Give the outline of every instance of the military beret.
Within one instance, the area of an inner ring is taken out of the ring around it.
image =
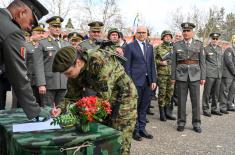
[[[47,23],[50,25],[61,25],[61,24],[64,20],[62,17],[58,16],[54,16],[46,20],[46,24]]]
[[[64,47],[59,50],[56,54],[53,62],[52,69],[53,72],[62,72],[66,71],[69,67],[73,65],[77,58],[77,54],[78,54],[77,50],[74,47],[70,46],[66,46],[68,47]]]
[[[233,42],[235,42],[235,35],[232,35],[231,40]]]
[[[48,14],[48,10],[39,2],[37,1],[39,0],[20,0],[25,4],[32,10],[34,17],[34,26],[38,26],[38,20],[39,20],[44,16]]]
[[[219,33],[213,32],[212,34],[211,32],[209,36],[212,38],[219,38],[221,34]]]
[[[95,31],[101,31],[102,27],[103,29],[104,24],[101,22],[99,21],[95,21],[88,24],[89,27],[90,25],[90,30]]]
[[[109,29],[107,38],[110,39],[110,35],[114,32],[116,32],[118,35],[120,39],[120,33],[118,29],[116,28],[112,28],[110,29]]]
[[[45,31],[44,28],[45,28],[45,24],[41,23],[39,23],[38,26],[33,28],[32,31]]]
[[[82,35],[77,32],[72,32],[68,34],[68,39],[77,40],[83,40],[84,38]]]
[[[184,30],[190,30],[196,27],[193,23],[187,22],[181,24],[181,28]]]

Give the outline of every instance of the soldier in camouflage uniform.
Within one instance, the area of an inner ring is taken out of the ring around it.
[[[63,22],[63,18],[62,18],[58,16],[53,16],[46,21],[49,25],[48,29],[50,34],[48,37],[43,39],[39,41],[39,44],[37,48],[35,48],[35,52],[33,56],[33,60],[35,72],[36,85],[42,98],[41,98],[44,105],[52,106],[54,105],[53,103],[57,104],[63,99],[66,92],[67,86],[67,78],[62,74],[58,72],[53,74],[52,69],[52,65],[54,58],[55,55],[60,48],[71,45],[68,42],[61,39],[59,37],[61,33],[61,23]]]
[[[166,121],[166,119],[175,120],[177,119],[173,116],[172,115],[172,109],[171,112],[169,107],[170,105],[171,99],[173,92],[173,86],[171,82],[171,60],[170,62],[171,57],[170,56],[167,60],[166,56],[171,54],[172,50],[172,44],[171,42],[173,37],[172,33],[168,30],[166,30],[162,32],[161,36],[161,40],[163,40],[163,43],[156,47],[155,46],[154,52],[155,50],[155,56],[156,66],[158,74],[158,78],[157,80],[159,88],[159,96],[158,100],[160,115],[160,120],[162,121]]]
[[[116,28],[111,28],[108,32],[108,37],[107,35],[108,40],[112,41],[114,44],[115,51],[114,49],[114,51],[118,54],[122,56],[124,55],[123,51],[124,51],[120,44],[120,33],[118,29]]]
[[[98,48],[92,50],[88,50],[81,53],[76,51],[73,47],[65,47],[60,50],[56,55],[53,64],[53,72],[62,72],[69,78],[68,83],[68,91],[66,97],[70,99],[75,100],[79,99],[81,90],[80,83],[77,82],[81,80],[77,78],[80,78],[91,86],[97,92],[97,96],[104,99],[108,99],[110,101],[112,109],[112,113],[107,124],[107,125],[123,132],[122,135],[122,141],[121,154],[125,155],[130,153],[132,135],[136,121],[137,113],[137,91],[133,82],[125,72],[123,67],[112,51],[105,50]]]
[[[44,31],[45,25],[43,23],[39,23],[39,26],[35,27],[32,31],[32,34],[30,38],[31,41],[26,43],[26,54],[25,58],[27,70],[27,74],[30,80],[32,89],[37,102],[38,104],[39,102],[40,106],[44,106],[41,103],[39,92],[35,82],[35,71],[33,65],[33,56],[35,49],[38,45],[38,40],[44,38],[44,34],[45,30]]]

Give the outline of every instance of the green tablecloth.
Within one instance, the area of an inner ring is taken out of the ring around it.
[[[92,145],[80,149],[75,155],[93,155],[116,155],[120,154],[121,141],[120,132],[114,129],[108,127],[104,125],[96,123],[91,123],[91,131],[85,134],[77,132],[74,128],[69,129],[49,130],[32,132],[22,133],[12,133],[12,124],[17,124],[25,122],[29,122],[21,109],[13,110],[0,111],[0,155],[72,155],[76,149],[71,150],[67,150],[62,152],[59,150],[62,148],[68,148],[77,146],[81,146],[84,142],[88,142]]]

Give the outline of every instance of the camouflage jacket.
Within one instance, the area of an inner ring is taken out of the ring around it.
[[[166,45],[163,43],[154,48],[155,55],[155,59],[157,71],[158,75],[171,75],[171,60],[167,60],[168,65],[164,66],[165,65],[160,65],[160,60],[161,62],[162,57],[172,50],[172,48],[171,47]]]
[[[136,117],[137,100],[137,92],[135,86],[133,82],[126,73],[123,67],[115,54],[111,51],[107,49],[106,50],[100,49],[94,49],[88,50],[83,52],[83,58],[87,61],[83,69],[79,75],[76,79],[68,79],[68,91],[65,98],[76,100],[82,97],[83,88],[88,86],[97,92],[97,96],[104,99],[108,99],[110,101],[112,108],[112,117],[117,118],[127,119],[131,119]]]

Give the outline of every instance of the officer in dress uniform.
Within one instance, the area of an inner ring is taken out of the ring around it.
[[[33,65],[33,56],[35,49],[38,45],[38,41],[44,37],[45,28],[45,24],[41,23],[39,23],[39,25],[37,27],[33,28],[31,37],[30,38],[31,41],[27,43],[26,44],[26,65],[28,73],[27,74],[30,80],[32,89],[37,102],[38,104],[39,102],[40,106],[44,106],[41,103],[39,92],[35,82],[35,73]]]
[[[205,53],[206,69],[206,81],[205,85],[202,99],[202,103],[203,115],[206,116],[211,117],[211,114],[217,115],[221,116],[222,114],[220,111],[219,106],[219,102],[218,102],[220,86],[222,74],[222,66],[223,62],[222,49],[218,44],[218,41],[220,34],[215,32],[210,34],[211,41],[209,45],[207,45],[204,49]],[[211,107],[209,104],[209,99],[210,95],[213,97]]]
[[[89,28],[90,26],[89,34],[89,38],[80,43],[77,48],[79,52],[85,51],[89,49],[94,49],[97,45],[97,41],[101,42],[101,39],[102,29],[104,25],[102,22],[98,21],[95,21],[88,24]],[[87,87],[83,89],[84,91],[84,96],[95,96],[97,93],[92,89]]]
[[[73,47],[76,48],[77,48],[78,45],[84,38],[82,35],[77,32],[72,32],[68,34],[68,40]]]
[[[22,30],[31,31],[33,23],[36,27],[38,23],[36,19],[40,20],[44,15],[48,14],[48,10],[40,3],[36,0],[15,0],[11,2],[7,8],[1,8],[0,11],[0,46],[1,44],[0,53],[0,65],[5,65],[5,70],[7,77],[11,84],[14,90],[19,101],[21,106],[29,119],[34,118],[38,116],[48,118],[50,108],[40,108],[36,101],[32,91],[29,79],[27,76],[27,69],[25,65],[24,59],[25,51],[25,39]]]
[[[41,96],[42,101],[41,101],[43,105],[53,106],[55,102],[56,106],[63,98],[66,92],[67,86],[67,78],[62,74],[58,72],[53,73],[52,70],[52,65],[54,58],[55,55],[60,48],[71,45],[68,42],[61,39],[59,37],[61,33],[61,23],[63,22],[63,18],[62,18],[58,16],[53,16],[46,21],[49,25],[48,29],[50,33],[48,37],[43,39],[39,41],[39,44],[37,48],[35,48],[35,52],[33,56],[33,60],[35,72],[35,77],[36,85],[38,88],[39,93],[42,97]]]
[[[227,111],[235,111],[235,106],[234,108],[233,102],[235,95],[235,35],[233,35],[232,38],[232,46],[228,48],[224,51],[224,57],[223,72],[221,84],[220,91],[220,112],[226,114],[230,113]]]
[[[176,42],[173,46],[172,65],[172,73],[171,71],[172,78],[172,82],[176,84],[178,95],[178,115],[177,126],[178,124],[177,131],[182,132],[186,123],[186,104],[188,92],[189,90],[192,106],[192,120],[193,130],[196,132],[201,133],[200,106],[200,83],[202,86],[205,82],[206,75],[205,70],[206,72],[205,65],[205,58],[203,46],[202,42],[198,40],[193,39],[193,29],[196,26],[192,23],[187,22],[181,24],[184,40]]]
[[[96,42],[101,40],[102,30],[102,29],[104,25],[102,22],[98,21],[95,21],[88,24],[89,28],[90,26],[89,34],[89,38],[84,41],[80,43],[78,48],[83,51],[88,49],[92,49],[96,47],[97,43],[96,45]]]

